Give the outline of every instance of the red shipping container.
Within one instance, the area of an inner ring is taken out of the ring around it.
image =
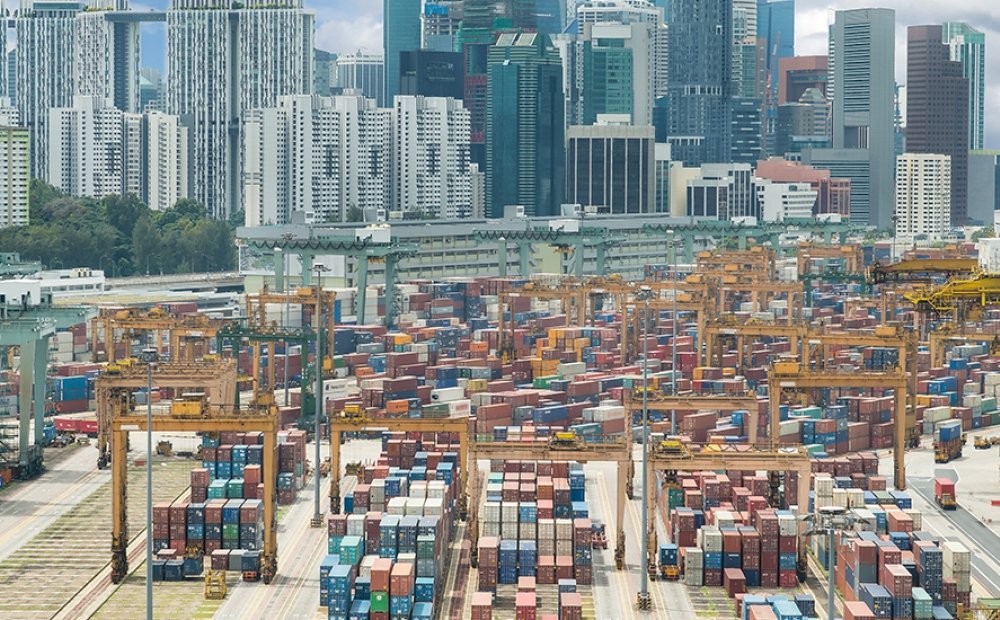
[[[576,592],[564,592],[559,595],[560,599],[558,620],[582,620],[582,598],[580,594]]]
[[[516,595],[515,602],[515,620],[536,620],[537,606],[536,595],[532,592],[521,592]]]
[[[746,590],[746,579],[742,570],[732,568],[728,568],[723,570],[723,585],[730,597],[735,597],[736,594],[743,594]]]
[[[876,620],[876,616],[868,606],[866,603],[858,601],[844,602],[844,620]]]
[[[471,620],[493,620],[493,614],[492,595],[487,592],[476,592],[472,594],[471,613]]]
[[[380,558],[374,561],[371,571],[371,590],[374,592],[390,592],[390,578],[393,567],[393,561],[387,558]]]

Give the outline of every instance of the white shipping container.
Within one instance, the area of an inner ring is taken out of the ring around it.
[[[546,540],[555,541],[555,523],[554,519],[548,518],[538,519],[538,534],[539,542]]]
[[[359,515],[353,514],[347,516],[347,536],[364,536],[364,515]]]
[[[943,564],[945,568],[945,575],[947,579],[949,569],[953,570],[953,574],[966,573],[970,571],[971,567],[970,563],[971,557],[970,551],[965,546],[958,542],[946,541],[941,544],[943,555]]]
[[[868,531],[872,532],[876,531],[876,519],[873,513],[869,510],[861,508],[854,508],[853,511],[857,518],[854,527],[854,531],[859,532]]]
[[[684,584],[690,587],[699,587],[703,586],[703,574],[701,569],[686,568],[684,579]]]
[[[381,504],[385,502],[385,479],[374,479],[370,487],[370,500],[372,504],[377,502]]]
[[[699,548],[685,548],[684,561],[686,568],[695,568],[700,571],[703,567],[703,550]]]
[[[411,497],[406,499],[405,516],[424,516],[424,505],[426,500],[418,497],[417,498]]]
[[[714,553],[720,553],[723,549],[723,537],[721,532],[717,527],[709,526],[704,526],[699,531],[700,546],[705,552]]]
[[[923,529],[922,524],[922,513],[917,509],[912,508],[908,509],[904,509],[904,512],[912,518],[913,531],[920,531]]]
[[[560,556],[568,556],[573,554],[573,540],[568,540],[556,539],[556,550],[555,555]]]
[[[502,522],[507,523],[511,522],[516,523],[518,522],[518,514],[519,510],[517,502],[503,502],[501,509],[501,518]]]
[[[359,575],[363,577],[370,577],[372,568],[379,555],[364,555],[360,563]]]
[[[501,507],[499,502],[485,502],[483,510],[483,518],[486,523],[501,523]]]
[[[449,402],[448,401],[449,417],[459,417],[469,415],[471,414],[471,401],[467,399],[453,401]]]
[[[411,484],[408,495],[411,498],[418,498],[422,499],[427,497],[427,481],[413,480]]]
[[[561,518],[555,520],[556,532],[556,540],[573,541],[573,521],[570,519]]]
[[[427,482],[427,498],[445,498],[447,491],[444,481],[436,480]]]
[[[506,521],[501,524],[502,539],[516,540],[518,536],[518,522],[506,522]]]
[[[450,402],[463,399],[465,396],[464,389],[459,387],[450,387],[446,388],[438,388],[431,391],[431,401],[441,403]]]
[[[795,536],[797,533],[797,522],[794,515],[788,514],[779,514],[778,518],[779,536]]]
[[[529,523],[523,522],[519,524],[519,540],[535,540],[537,535],[536,527],[537,523]]]
[[[551,538],[547,539],[539,535],[537,543],[538,552],[539,556],[555,556],[555,540]]]
[[[439,516],[443,515],[444,505],[444,500],[441,498],[431,498],[424,500],[424,509],[423,516]]]
[[[826,476],[818,476],[814,478],[814,488],[817,496],[831,497],[834,486],[834,481],[832,477]]]
[[[499,522],[483,522],[482,525],[482,536],[493,537],[499,537],[501,534],[501,528]]]
[[[865,506],[864,497],[864,490],[853,488],[846,489],[847,501],[846,507],[851,508]]]
[[[394,497],[389,500],[387,506],[387,512],[392,515],[402,516],[406,516],[406,504],[407,498],[403,497]]]

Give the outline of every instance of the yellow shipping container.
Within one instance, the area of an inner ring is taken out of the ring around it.
[[[470,393],[485,392],[488,388],[488,381],[484,379],[469,379],[466,388],[466,392],[472,394]]]
[[[393,341],[395,345],[404,345],[413,343],[412,337],[408,334],[393,334]]]

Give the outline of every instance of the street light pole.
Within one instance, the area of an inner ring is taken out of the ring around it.
[[[146,495],[146,620],[153,620],[153,571],[152,567],[153,543],[152,494],[152,401],[151,394],[153,382],[153,369],[159,357],[155,349],[144,349],[139,360],[147,364],[147,414]]]
[[[321,527],[323,523],[323,515],[321,511],[320,494],[321,479],[320,472],[320,422],[324,407],[323,380],[323,352],[322,321],[321,317],[322,309],[322,292],[321,277],[323,272],[328,270],[324,265],[317,263],[313,268],[315,272],[317,293],[316,304],[316,341],[315,370],[316,374],[314,430],[315,446],[315,472],[314,516],[310,523],[312,527]]]
[[[678,267],[676,245],[677,238],[673,236],[673,230],[669,231],[671,238],[671,252],[673,289],[672,312],[672,348],[671,383],[671,395],[676,397],[677,391],[677,345],[678,331],[677,308],[677,297]],[[676,416],[676,410],[671,410],[671,435],[677,435]]]
[[[650,493],[648,474],[648,451],[649,435],[648,412],[648,336],[649,314],[649,300],[652,295],[652,290],[648,287],[642,286],[637,294],[637,298],[644,302],[643,341],[643,358],[642,427],[642,472],[641,476],[642,496],[641,521],[642,539],[640,552],[641,558],[640,591],[637,602],[638,610],[651,610],[651,598],[648,590],[649,550],[649,526],[647,513]]]

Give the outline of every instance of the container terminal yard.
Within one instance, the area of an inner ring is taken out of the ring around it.
[[[234,277],[162,283],[136,281],[101,293],[52,295],[17,256],[2,255],[0,278],[0,618],[131,618],[143,617],[150,574],[155,618],[323,618],[351,620],[725,618],[759,619],[1000,619],[1000,239],[899,253],[848,228],[813,239],[701,238],[699,252],[665,232],[663,259],[625,277],[606,268],[603,253],[614,238],[588,239],[563,227],[557,233],[481,239],[504,247],[497,276],[422,278],[411,266],[398,278],[399,261],[413,248],[373,237],[346,241],[288,234],[244,240],[264,267],[238,285]],[[557,245],[561,273],[532,273],[532,244]],[[350,255],[356,280],[346,288],[316,258]],[[517,245],[517,275],[508,273],[507,242]],[[584,268],[585,248],[597,257]]]

